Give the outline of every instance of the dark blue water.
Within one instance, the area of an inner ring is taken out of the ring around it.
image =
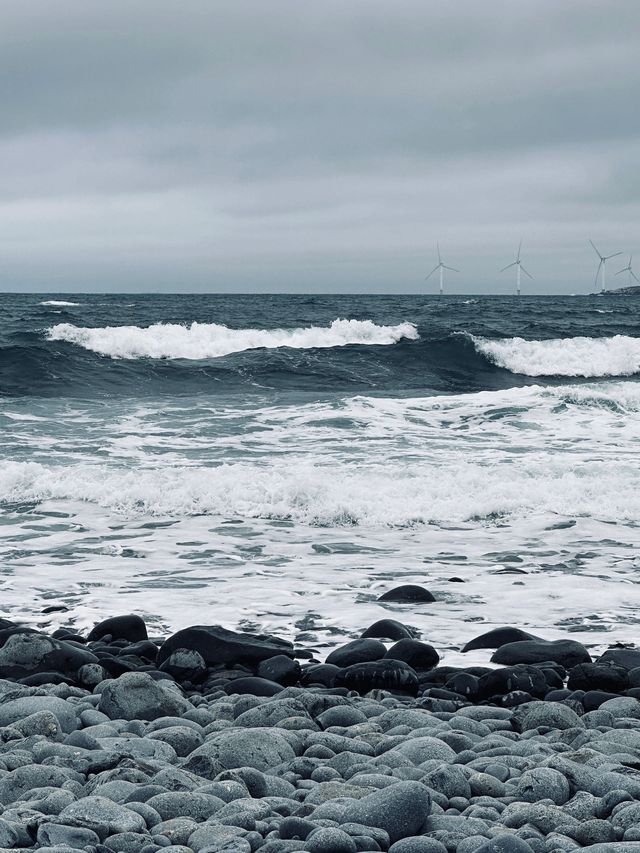
[[[292,392],[402,394],[464,393],[521,386],[537,381],[535,377],[502,366],[477,348],[466,334],[488,339],[522,338],[536,340],[638,336],[640,299],[631,296],[575,297],[435,297],[351,295],[347,296],[155,295],[81,295],[5,294],[0,322],[0,396],[71,397],[86,398],[210,394],[245,394],[255,391]],[[338,318],[369,320],[382,327],[411,322],[420,336],[415,340],[402,339],[392,345],[351,345],[320,348],[252,348],[215,358],[192,359],[157,357],[113,358],[66,340],[48,340],[48,330],[64,323],[80,329],[126,326],[145,328],[153,324],[218,324],[233,329],[265,330],[327,327]],[[577,380],[560,372],[547,376],[547,384]],[[69,306],[42,305],[48,300],[77,302]]]

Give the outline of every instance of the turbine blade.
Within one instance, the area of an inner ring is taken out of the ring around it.
[[[440,251],[439,245],[439,241],[437,244],[437,252],[439,264],[442,264]]]
[[[518,245],[517,261],[521,260],[520,259],[522,244],[522,239],[520,239],[519,246]]]
[[[443,264],[444,269],[450,270],[451,271],[460,272],[459,270]]]
[[[591,239],[590,238],[588,242],[589,242],[600,259],[602,260],[602,256],[597,248]]]
[[[503,272],[512,267],[517,265],[517,262],[518,261],[514,262],[501,269],[500,272]]]
[[[440,265],[437,265],[425,278],[425,280],[427,280],[439,269]]]
[[[628,267],[626,267],[615,273],[615,275],[618,275],[622,273],[627,271],[631,272],[630,268]]]
[[[607,260],[612,258],[623,254],[623,252],[617,252],[605,257],[604,260]]]
[[[533,279],[533,277],[521,264],[520,266],[521,270],[531,279]]]
[[[597,285],[598,278],[600,271],[601,268],[604,262],[604,261],[601,257],[601,259],[597,268],[597,269],[594,281],[594,285]]]

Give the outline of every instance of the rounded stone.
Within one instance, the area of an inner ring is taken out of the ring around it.
[[[391,589],[379,596],[378,601],[387,601],[401,603],[430,603],[436,600],[434,596],[426,588],[413,584],[405,584]]]
[[[358,800],[345,801],[342,823],[351,822],[382,829],[388,833],[390,840],[394,842],[402,838],[418,834],[431,811],[431,798],[427,787],[418,782],[408,781],[398,783],[370,794]]]
[[[568,780],[559,772],[553,769],[541,767],[525,771],[516,782],[514,794],[518,800],[533,803],[543,799],[550,799],[557,805],[562,805],[568,801],[570,796],[570,788]]]
[[[191,704],[174,689],[163,686],[163,682],[155,681],[147,672],[128,672],[115,679],[107,682],[100,696],[98,710],[104,713],[111,719],[140,720],[153,720],[163,716],[179,716],[192,708]]]
[[[311,833],[307,838],[304,849],[310,853],[357,853],[357,847],[353,839],[346,833],[338,828],[320,828]]]

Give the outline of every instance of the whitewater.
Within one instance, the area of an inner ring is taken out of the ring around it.
[[[158,632],[212,620],[236,629],[271,631],[329,649],[383,616],[397,617],[444,651],[444,663],[461,662],[460,645],[485,628],[512,623],[552,639],[574,634],[591,648],[636,640],[640,538],[640,397],[637,311],[622,299],[523,299],[379,297],[214,297],[86,295],[70,300],[53,293],[48,297],[10,297],[0,324],[0,539],[2,613],[30,624],[86,626],[108,614],[141,611]],[[437,602],[418,606],[380,604],[376,597],[392,584],[416,582],[432,590]],[[486,651],[463,661],[487,663]],[[65,609],[43,614],[51,603]]]

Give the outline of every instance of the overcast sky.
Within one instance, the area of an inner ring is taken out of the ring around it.
[[[423,279],[435,264],[435,243],[440,241],[444,261],[462,271],[449,277],[446,288],[458,292],[512,292],[513,275],[496,271],[513,259],[522,236],[524,263],[536,279],[525,284],[531,292],[589,292],[598,260],[586,241],[590,236],[605,254],[623,249],[628,256],[610,261],[609,284],[626,285],[626,275],[612,276],[636,250],[640,276],[640,2],[634,0],[259,0],[0,0],[0,287],[5,290],[102,290],[434,292],[438,283]]]

